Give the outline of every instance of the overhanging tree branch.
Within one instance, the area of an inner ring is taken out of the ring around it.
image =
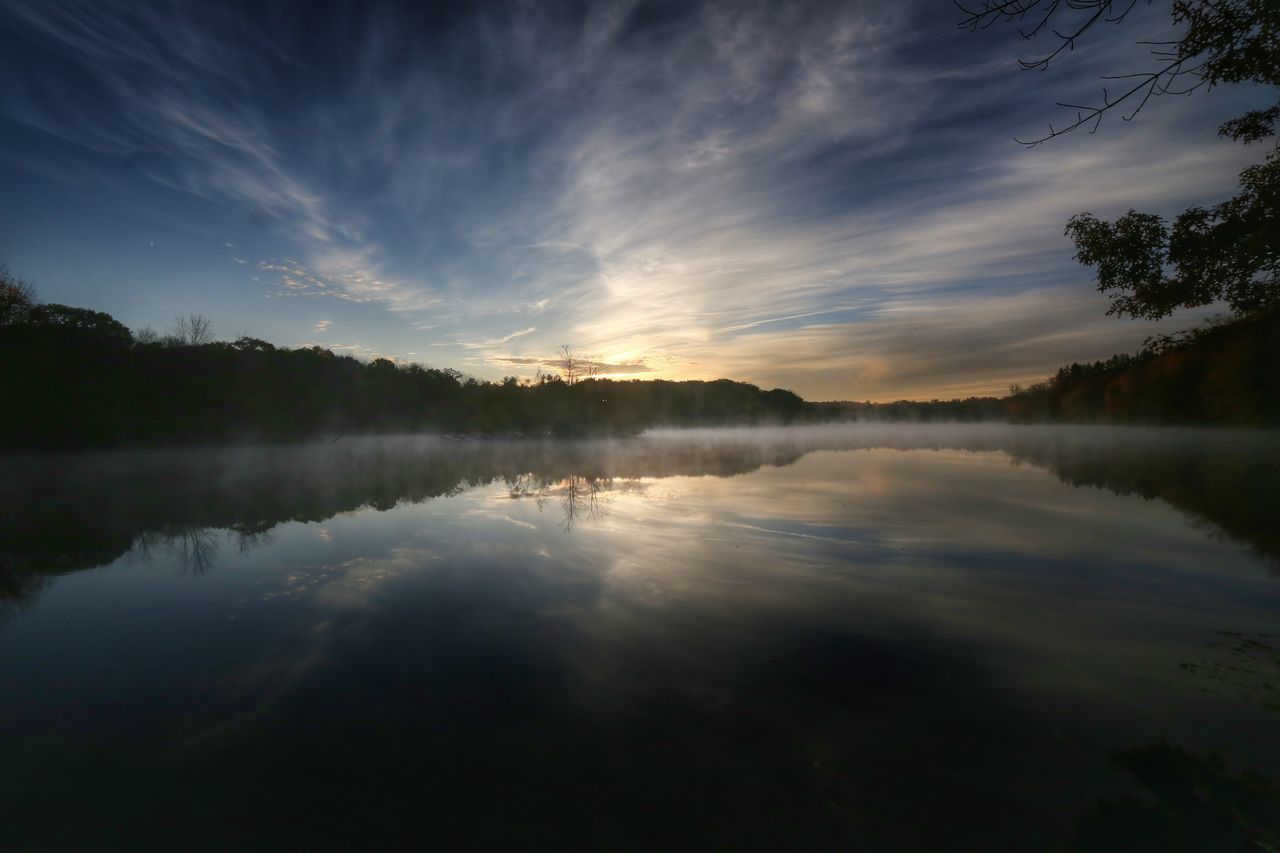
[[[1066,224],[1081,263],[1096,269],[1098,289],[1112,295],[1111,313],[1156,319],[1180,309],[1221,303],[1241,314],[1270,311],[1280,304],[1280,142],[1262,162],[1242,170],[1237,195],[1214,206],[1189,208],[1169,221],[1158,215],[1133,210],[1111,222],[1083,212]],[[1224,83],[1244,82],[1280,88],[1280,3],[1275,0],[1167,0],[1173,26],[1183,28],[1178,38],[1168,41],[1141,41],[1155,61],[1153,70],[1103,76],[1105,81],[1122,81],[1117,93],[1104,86],[1101,104],[1089,106],[1061,101],[1057,106],[1075,111],[1074,120],[1035,139],[1015,140],[1030,147],[1082,128],[1095,133],[1105,113],[1116,111],[1129,122],[1156,96],[1188,94]],[[957,5],[965,14],[959,26],[972,31],[1003,21],[1020,21],[1032,16],[1035,26],[1020,33],[1028,39],[1048,30],[1059,40],[1056,47],[1038,60],[1020,62],[1022,69],[1045,69],[1051,61],[1074,48],[1076,40],[1100,21],[1120,22],[1133,10],[1138,0],[989,0],[980,6]],[[1280,100],[1222,123],[1218,134],[1247,144],[1276,137],[1280,113]],[[1053,27],[1055,16],[1064,17],[1078,13],[1071,27]]]
[[[1272,0],[1174,0],[1173,23],[1188,25],[1181,39],[1161,42],[1141,41],[1136,43],[1154,48],[1150,54],[1162,64],[1154,70],[1102,77],[1106,80],[1138,80],[1117,97],[1104,87],[1102,104],[1089,106],[1060,102],[1058,106],[1076,111],[1075,118],[1061,128],[1050,125],[1048,134],[1031,139],[1015,138],[1018,143],[1032,147],[1085,126],[1091,134],[1096,131],[1104,115],[1123,104],[1130,108],[1122,120],[1130,121],[1156,96],[1189,94],[1205,86],[1257,77],[1236,67],[1240,61],[1276,37],[1265,21],[1265,5]],[[1031,28],[1018,30],[1028,41],[1047,31],[1057,39],[1056,47],[1037,58],[1018,60],[1021,70],[1044,70],[1059,57],[1075,48],[1077,41],[1100,22],[1118,24],[1127,19],[1139,0],[988,0],[978,7],[954,0],[964,15],[957,25],[969,31],[983,30],[998,22],[1020,22],[1030,18],[1036,22]],[[1069,26],[1055,27],[1053,23],[1078,12]],[[1219,33],[1234,26],[1232,38],[1221,38]],[[1260,114],[1262,121],[1275,118],[1267,114]],[[1224,126],[1225,135],[1232,133]]]

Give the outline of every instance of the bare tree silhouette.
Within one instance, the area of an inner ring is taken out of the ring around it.
[[[569,344],[562,344],[558,350],[559,358],[554,364],[559,370],[566,384],[572,386],[581,378],[585,366],[582,359],[576,354]]]
[[[178,345],[191,346],[199,346],[212,342],[211,322],[208,317],[194,312],[185,317],[181,316],[175,318],[175,322],[170,335]]]

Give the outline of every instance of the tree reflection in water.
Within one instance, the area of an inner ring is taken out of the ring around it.
[[[145,531],[137,536],[130,551],[130,556],[143,561],[151,561],[161,550],[171,557],[184,569],[196,575],[205,574],[213,565],[219,549],[220,530],[216,528],[184,527],[186,528]],[[241,536],[240,543],[242,553],[252,548],[254,543]]]
[[[1217,753],[1197,754],[1160,740],[1149,744],[1111,754],[1113,766],[1129,775],[1144,790],[1145,798],[1131,795],[1102,799],[1095,808],[1078,822],[1076,849],[1104,853],[1227,853],[1280,850],[1280,794],[1272,780],[1252,771],[1232,772]]]
[[[609,477],[598,477],[573,474],[559,480],[547,480],[531,474],[523,474],[508,481],[509,496],[515,500],[533,498],[541,512],[553,498],[558,498],[562,511],[561,528],[568,534],[579,519],[595,521],[604,518],[608,512],[609,497],[607,493],[613,489],[613,479]]]
[[[814,451],[888,448],[1006,453],[1013,464],[1028,463],[1048,470],[1065,483],[1164,501],[1205,524],[1211,534],[1240,541],[1280,571],[1280,527],[1273,523],[1280,493],[1280,471],[1280,438],[1264,433],[1162,429],[918,426],[896,425],[884,428],[684,431],[613,441],[462,442],[420,437],[352,439],[344,443],[226,449],[9,456],[0,466],[0,600],[12,602],[38,594],[44,577],[105,565],[132,551],[145,556],[161,543],[194,572],[208,571],[217,553],[217,530],[233,531],[241,550],[252,549],[277,525],[293,521],[319,521],[363,507],[386,510],[405,502],[417,503],[497,481],[507,483],[511,498],[560,499],[565,532],[580,521],[602,518],[615,480],[683,476],[729,477],[771,466],[787,466]]]
[[[1239,770],[1254,762],[1258,709],[1205,700],[1193,687],[1260,698],[1275,638],[1256,633],[1274,587],[1257,561],[1188,530],[1169,509],[1068,488],[1088,487],[1165,502],[1277,566],[1276,439],[1256,434],[1166,430],[915,428],[665,434],[609,443],[344,439],[335,445],[6,458],[0,468],[0,594],[10,609],[27,608],[52,578],[131,555],[214,576],[199,584],[121,566],[58,589],[45,609],[4,626],[5,638],[30,641],[6,662],[25,688],[9,694],[30,729],[12,739],[11,780],[46,767],[49,743],[81,764],[76,783],[103,794],[98,817],[147,828],[172,814],[172,839],[205,816],[215,829],[240,808],[285,835],[318,815],[422,817],[423,803],[438,804],[433,820],[484,813],[465,830],[492,826],[491,810],[545,826],[559,803],[604,818],[593,827],[563,823],[606,847],[656,814],[741,841],[827,842],[884,849],[1037,849],[1068,844],[1076,815],[1081,849],[1264,849],[1273,844],[1274,785]],[[114,718],[132,732],[167,734],[114,752],[93,752]],[[16,802],[44,826],[68,801],[36,791]],[[104,770],[134,762],[155,787],[134,791]],[[1222,620],[1255,632],[1223,636],[1202,662],[1196,648]],[[58,722],[83,716],[87,746],[72,748]],[[461,500],[385,515],[376,512],[468,492]],[[85,618],[96,621],[101,648],[79,648]],[[300,525],[363,509],[361,517],[310,530]],[[171,782],[195,766],[207,783],[194,789]],[[277,551],[234,561],[277,532]],[[150,811],[137,805],[158,791],[176,799]],[[1116,779],[1108,779],[1106,749],[1140,744],[1115,754]],[[193,740],[204,720],[223,740]],[[1091,803],[1126,780],[1132,793]],[[224,725],[244,701],[244,730]],[[115,704],[120,679],[129,680],[130,703]],[[1254,763],[1271,774],[1269,743]],[[103,666],[109,653],[130,666]]]
[[[1280,790],[1273,780],[1251,769],[1234,773],[1217,753],[1195,753],[1162,740],[1111,754],[1112,765],[1139,785],[1145,794],[1102,799],[1077,824],[1076,849],[1104,853],[1201,853],[1205,851],[1280,851]],[[1213,656],[1207,660],[1181,663],[1179,667],[1196,681],[1198,691],[1229,701],[1255,704],[1272,713],[1280,711],[1280,642],[1280,635],[1262,632],[1219,631],[1219,639],[1206,644]]]

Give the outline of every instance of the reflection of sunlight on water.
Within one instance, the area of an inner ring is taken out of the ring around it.
[[[755,772],[777,797],[853,811],[895,773],[910,778],[889,797],[932,784],[950,796],[975,781],[1008,784],[1018,807],[1035,797],[1068,811],[1111,782],[1105,754],[1162,733],[1197,750],[1230,750],[1233,767],[1276,755],[1252,701],[1230,706],[1196,688],[1262,695],[1253,675],[1240,684],[1235,644],[1207,653],[1203,644],[1225,627],[1242,643],[1273,624],[1280,593],[1263,563],[1235,542],[1211,539],[1173,507],[1211,482],[1217,494],[1257,494],[1256,473],[1203,464],[1189,478],[1138,451],[1098,452],[1088,442],[1003,448],[1010,431],[980,431],[974,449],[937,449],[946,432],[885,432],[891,447],[742,448],[743,434],[665,449],[640,439],[598,451],[576,444],[469,446],[437,456],[387,455],[365,469],[355,454],[340,482],[307,480],[291,466],[207,489],[207,478],[176,494],[171,473],[99,507],[76,532],[100,520],[106,545],[57,555],[71,567],[99,559],[110,570],[54,574],[38,605],[5,626],[0,683],[48,676],[47,708],[32,703],[31,729],[61,737],[54,713],[116,715],[152,740],[120,738],[130,750],[186,748],[181,760],[225,755],[234,775],[257,759],[295,784],[291,762],[320,773],[325,805],[360,796],[346,771],[380,750],[387,763],[358,783],[444,766],[449,786],[455,769],[506,761],[542,786],[549,774],[636,784],[635,767],[657,768],[653,790],[668,791],[694,777],[701,792],[727,790]],[[210,541],[222,549],[203,575],[174,571],[187,530],[189,555]],[[134,540],[157,546],[165,572],[117,559]],[[96,641],[64,656],[59,641],[91,633]],[[241,554],[231,545],[267,527],[274,533]],[[94,672],[106,673],[113,683],[94,689]],[[1228,499],[1226,522],[1240,515]]]

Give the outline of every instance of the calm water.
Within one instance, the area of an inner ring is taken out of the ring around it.
[[[993,850],[1136,849],[1170,831],[1184,840],[1272,839],[1275,806],[1243,770],[1279,777],[1280,438],[1258,434],[1155,430],[869,427],[819,431],[659,433],[629,441],[567,444],[402,439],[290,447],[7,458],[0,465],[0,846],[10,849],[419,847],[653,849],[678,847]]]

